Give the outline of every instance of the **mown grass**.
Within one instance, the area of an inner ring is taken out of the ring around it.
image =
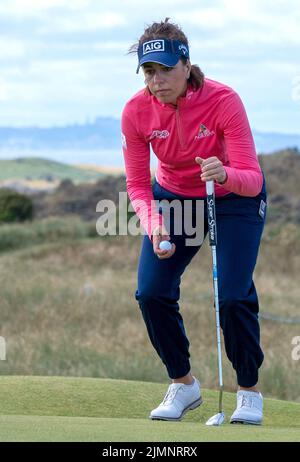
[[[5,337],[7,349],[6,361],[0,361],[0,374],[75,376],[96,377],[158,382],[167,382],[166,370],[151,345],[134,294],[136,287],[136,271],[139,254],[141,237],[120,236],[112,237],[88,237],[94,233],[89,224],[65,220],[0,227],[0,237],[6,235],[14,242],[11,250],[3,252],[0,257],[1,296],[0,303],[1,319],[0,336]],[[211,273],[211,260],[210,251],[206,243],[186,270],[181,285],[181,309],[190,343],[192,370],[206,388],[217,388],[217,363]],[[266,229],[255,274],[255,282],[260,298],[260,311],[288,317],[297,317],[300,291],[298,282],[299,266],[299,229],[292,224],[278,229]],[[266,356],[260,375],[260,385],[265,396],[300,401],[299,361],[292,360],[292,338],[300,335],[299,325],[283,324],[261,319],[261,342]],[[235,391],[235,375],[224,353],[224,378],[226,391]]]
[[[202,391],[204,402],[199,408],[187,414],[181,422],[152,422],[148,417],[151,410],[160,402],[166,390],[166,384],[135,381],[64,377],[0,377],[0,406],[1,410],[0,423],[1,427],[0,441],[150,441],[154,442],[205,441],[300,441],[300,427],[299,415],[300,404],[270,399],[265,399],[264,423],[261,427],[229,425],[229,420],[236,403],[236,395],[229,393],[224,393],[224,409],[226,417],[225,423],[220,427],[205,427],[206,420],[217,412],[218,392],[204,389]]]

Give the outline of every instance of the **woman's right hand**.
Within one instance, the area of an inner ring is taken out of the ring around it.
[[[159,247],[160,242],[163,241],[170,241],[170,237],[164,225],[160,225],[158,226],[152,230],[152,234],[153,250],[159,259],[164,259],[169,258],[175,253],[176,247],[174,243],[172,243],[172,248],[169,250],[161,250]]]

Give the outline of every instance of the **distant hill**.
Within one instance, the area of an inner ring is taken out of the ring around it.
[[[110,199],[118,204],[119,192],[126,191],[126,180],[125,173],[122,168],[106,168],[96,165],[79,165],[73,166],[49,160],[36,158],[23,158],[10,161],[0,161],[0,187],[5,186],[34,196],[36,218],[51,216],[64,216],[69,213],[79,215],[85,220],[96,220],[97,216],[95,209],[97,202],[102,199]],[[259,155],[259,161],[265,175],[268,194],[268,221],[276,223],[285,220],[300,224],[300,151],[296,149],[289,149],[275,152],[271,155]],[[155,171],[152,170],[152,178]]]
[[[76,161],[85,163],[84,151],[94,150],[121,149],[120,132],[120,120],[112,118],[99,117],[93,122],[82,124],[76,124],[59,127],[49,127],[45,128],[35,127],[22,127],[18,128],[6,127],[0,127],[0,149],[3,153],[16,150],[32,150],[36,151],[51,150],[70,150],[83,151],[82,158]],[[285,134],[273,132],[261,132],[253,129],[253,135],[258,153],[269,153],[275,150],[297,147],[300,149],[300,134]]]
[[[300,134],[285,134],[273,132],[260,132],[256,130],[252,130],[253,135],[257,152],[263,154],[270,154],[276,151],[282,150],[288,148],[295,148],[300,149]]]
[[[86,170],[90,170],[98,172],[104,174],[116,176],[120,175],[125,174],[125,167],[109,166],[104,166],[92,164],[74,164],[75,167]]]
[[[49,127],[45,128],[37,127],[22,127],[18,128],[6,127],[0,127],[0,150],[27,149],[37,150],[52,149],[74,149],[78,150],[101,149],[115,149],[119,148],[121,144],[120,137],[120,122],[118,119],[98,117],[93,123],[77,124],[59,127]]]
[[[28,158],[19,158],[12,160],[0,160],[0,186],[8,186],[23,192],[29,192],[33,189],[41,190],[42,189],[52,189],[57,186],[62,180],[67,179],[75,183],[81,183],[85,182],[96,181],[107,175],[92,168],[82,168],[46,159],[34,157]]]
[[[53,215],[60,216],[64,216],[69,213],[79,215],[85,220],[95,222],[99,217],[96,211],[96,205],[99,200],[106,199],[111,199],[117,206],[119,198],[119,192],[126,192],[126,178],[124,174],[122,175],[109,175],[95,183],[74,185],[69,181],[64,182],[54,191],[50,194],[39,194],[34,196],[34,201],[37,219]],[[277,152],[270,156],[259,156],[259,161],[265,174],[268,196],[268,204],[267,221],[271,223],[280,223],[285,221],[289,221],[300,225],[300,210],[299,206],[300,198],[300,154],[298,150],[291,149]]]

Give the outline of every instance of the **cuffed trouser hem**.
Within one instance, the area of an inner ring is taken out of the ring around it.
[[[255,372],[250,374],[248,374],[237,372],[237,379],[238,385],[244,387],[248,388],[252,387],[256,385],[258,381],[258,371]]]
[[[187,364],[180,367],[172,368],[168,366],[166,366],[167,368],[168,374],[171,380],[172,379],[177,379],[185,376],[189,373],[191,369],[190,364],[189,362],[185,363]]]

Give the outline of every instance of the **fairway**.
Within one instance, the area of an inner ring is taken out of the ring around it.
[[[181,422],[172,422],[152,421],[148,419],[149,411],[162,400],[167,384],[104,379],[53,377],[24,377],[12,376],[0,378],[0,406],[1,410],[0,421],[0,441],[44,441],[129,442],[184,442],[239,441],[300,441],[300,404],[270,399],[265,399],[265,414],[264,425],[260,427],[255,426],[229,425],[229,418],[235,406],[235,394],[224,393],[225,424],[220,427],[205,427],[206,419],[217,412],[218,392],[204,389],[203,394],[204,403],[197,409],[188,413]]]

